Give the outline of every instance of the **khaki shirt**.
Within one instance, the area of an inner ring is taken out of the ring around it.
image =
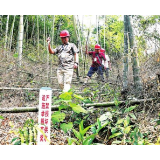
[[[52,50],[56,53],[54,54],[58,54],[59,61],[58,65],[58,69],[73,69],[74,65],[74,53],[78,53],[78,50],[75,44],[73,43],[68,43],[67,45],[63,45],[63,44]]]

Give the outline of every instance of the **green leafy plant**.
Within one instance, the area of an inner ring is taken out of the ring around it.
[[[73,129],[72,130],[75,136],[78,140],[77,140],[74,138],[69,137],[68,140],[68,144],[70,145],[74,143],[78,145],[89,145],[93,144],[93,141],[98,133],[99,133],[99,131],[105,127],[105,126],[109,124],[109,121],[106,122],[102,125],[101,121],[98,118],[97,121],[94,125],[86,126],[88,127],[84,128],[84,121],[82,120],[79,125],[79,133],[77,130]],[[93,134],[87,134],[87,132],[90,128]]]
[[[82,113],[86,114],[87,112],[79,103],[78,105],[79,100],[78,102],[74,100],[76,99],[80,100],[84,100],[84,99],[81,95],[73,94],[73,92],[69,91],[71,92],[65,92],[63,93],[58,97],[61,98],[55,101],[56,98],[54,96],[54,102],[55,100],[54,104],[59,104],[59,111],[54,112],[51,117],[52,117],[52,122],[55,126],[56,123],[63,122],[65,120],[66,116],[66,114],[61,110],[68,111],[74,111],[74,113],[78,113],[76,114]]]
[[[73,138],[68,138],[68,144],[70,144],[70,145],[74,142],[79,145],[90,145],[93,141],[96,135],[97,134],[88,135],[86,134],[88,130],[93,126],[91,125],[85,128],[84,128],[83,124],[83,119],[79,125],[79,133],[77,130],[73,129],[72,130],[75,136],[78,140],[77,140]]]
[[[9,133],[13,133],[17,136],[13,138],[11,142],[11,144],[18,145],[33,145],[37,144],[37,125],[35,125],[33,119],[28,119],[25,123],[23,127],[22,128],[14,129],[14,126],[12,122],[10,122],[10,127],[11,125],[12,130],[9,131]]]
[[[4,119],[4,117],[2,116],[0,116],[0,119]]]
[[[77,113],[87,113],[87,112],[84,108],[80,106],[81,105],[76,102],[75,100],[75,103],[73,97],[74,97],[79,100],[80,98],[80,100],[84,100],[84,99],[83,97],[79,95],[73,94],[73,92],[65,92],[63,93],[58,97],[61,99],[59,99],[53,103],[56,104],[60,104],[59,106],[59,110],[65,109],[70,110],[72,110]]]
[[[62,123],[60,126],[61,129],[66,133],[73,128],[73,123],[71,122],[67,123]]]
[[[59,111],[55,112],[54,112],[51,117],[52,123],[55,124],[64,120],[65,118],[65,113],[63,113]]]

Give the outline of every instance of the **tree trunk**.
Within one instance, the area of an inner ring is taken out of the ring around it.
[[[99,19],[98,21],[98,15],[96,15],[96,21],[97,33],[97,44],[99,44],[99,32],[98,27],[98,23]]]
[[[28,19],[27,17],[27,21],[26,24],[27,22],[26,31],[26,38],[27,48],[28,46]]]
[[[23,15],[20,15],[20,19],[19,28],[19,46],[18,44],[19,47],[18,52],[19,66],[21,66],[22,62],[22,51],[23,37]]]
[[[11,53],[12,40],[13,32],[15,20],[15,14],[14,17],[12,24],[10,37],[10,46],[9,47]]]
[[[51,44],[53,48],[54,36],[54,28],[55,16],[53,14],[53,18],[52,16],[53,19],[52,24],[52,33]],[[51,62],[51,78],[52,76],[52,63],[54,60],[54,55],[52,55]]]
[[[104,50],[105,48],[105,24],[106,16],[104,14]]]
[[[44,16],[44,49],[45,47],[46,42],[45,33],[45,14]]]
[[[131,20],[130,16],[127,16],[128,22],[128,26],[129,36],[130,46],[132,57],[132,63],[133,75],[134,83],[136,90],[137,93],[141,93],[143,88],[142,85],[141,78],[139,72],[139,64],[137,52],[137,47],[135,43],[134,34],[134,33]]]
[[[38,53],[38,58],[39,56],[39,28],[38,15],[37,16],[37,45],[38,49],[37,47]]]
[[[7,22],[6,22],[5,42],[4,42],[4,48],[5,50],[7,49],[7,38],[9,37],[7,36],[8,35],[8,23],[9,23],[9,15],[7,15]],[[8,57],[8,54],[7,54],[7,57]],[[5,51],[5,52],[7,52]]]
[[[34,20],[33,19],[33,25],[31,35],[31,42],[32,40],[34,32],[35,24]],[[32,18],[33,18],[33,17],[32,16]]]
[[[0,15],[0,27],[1,25],[0,30],[0,36],[2,39],[2,32],[3,34],[2,29],[2,17],[4,16]]]
[[[124,91],[128,89],[128,28],[127,30],[128,26],[127,19],[127,15],[124,15],[124,49],[123,64],[123,89]]]
[[[77,43],[77,48],[79,49],[80,47],[81,51],[81,56],[83,60],[82,50],[81,45],[81,41],[79,31],[78,25],[76,20],[75,15],[73,15],[73,19],[74,29],[76,35]],[[79,80],[79,66],[76,70],[77,79]]]

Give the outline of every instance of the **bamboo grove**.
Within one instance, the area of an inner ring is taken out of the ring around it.
[[[18,57],[18,64],[20,67],[23,61],[23,56],[29,56],[33,59],[44,59],[44,53],[46,56],[46,63],[49,64],[57,60],[52,58],[52,62],[50,60],[50,55],[48,54],[47,47],[46,39],[49,35],[52,41],[51,41],[53,48],[62,43],[61,42],[59,36],[60,30],[67,29],[71,35],[70,40],[78,46],[80,53],[80,68],[83,68],[83,64],[87,63],[88,60],[85,56],[85,47],[87,39],[91,50],[97,41],[106,51],[111,58],[112,62],[119,59],[123,58],[123,89],[126,90],[128,83],[128,61],[129,56],[131,57],[134,81],[135,86],[137,89],[137,91],[142,89],[142,84],[141,79],[139,76],[139,66],[143,60],[147,51],[150,42],[154,43],[155,48],[153,52],[158,52],[159,42],[159,36],[158,29],[157,25],[159,25],[159,16],[150,16],[146,17],[140,16],[120,16],[112,15],[114,16],[102,15],[96,16],[96,26],[90,22],[90,26],[86,26],[83,21],[87,16],[83,16],[83,19],[80,21],[79,15],[66,15],[20,15],[0,15],[0,41],[1,53],[5,55],[7,58],[11,51],[13,53]],[[83,75],[86,75],[85,70],[85,66],[84,68]],[[153,31],[148,29],[151,27],[154,28]]]

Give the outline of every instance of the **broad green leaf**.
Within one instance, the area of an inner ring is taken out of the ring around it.
[[[81,132],[82,137],[83,136],[85,135],[83,134],[87,134],[85,133],[93,126],[91,125],[87,127]]]
[[[138,132],[138,136],[141,138],[143,138],[143,134],[140,132]]]
[[[129,115],[132,117],[130,118],[136,119],[136,117],[133,113],[129,113]]]
[[[65,92],[63,93],[59,96],[59,97],[64,100],[71,100],[72,98],[72,92]]]
[[[126,109],[124,112],[125,113],[129,112],[135,109],[137,106],[135,105],[136,106],[132,106]]]
[[[77,105],[73,103],[69,103],[71,107],[74,112],[78,113],[82,112],[83,113],[87,113],[87,111],[79,105]]]
[[[109,137],[109,139],[122,135],[122,133],[118,132],[120,133],[115,133]]]
[[[85,104],[90,103],[94,103],[92,101],[88,99],[84,99],[83,101]]]
[[[67,137],[68,143],[68,145],[72,145],[74,141],[75,143],[77,140],[73,138],[69,137],[68,139]]]
[[[119,130],[115,127],[112,127],[111,130],[112,134],[113,134]]]
[[[68,107],[69,106],[60,105],[59,107],[59,111],[63,109],[67,109]]]
[[[74,94],[73,96],[78,99],[84,100],[84,98],[80,95],[78,95]]]
[[[54,112],[51,117],[53,125],[54,123],[55,125],[55,123],[63,121],[65,118],[65,113],[61,113],[60,111],[56,111],[58,112]]]
[[[109,124],[109,123],[108,119],[103,125],[101,128],[101,129],[105,127],[105,126]]]
[[[79,125],[79,132],[82,133],[82,132],[84,129],[83,124],[83,120],[82,120]],[[81,134],[81,135],[82,135],[83,134]]]
[[[127,127],[129,125],[130,121],[130,119],[128,115],[124,121],[124,127]]]
[[[79,132],[74,129],[72,129],[76,137],[80,140],[82,140],[81,134]]]
[[[69,103],[70,107],[76,107],[77,104],[73,103],[69,102],[71,103]]]
[[[154,144],[156,145],[160,145],[160,137],[158,137],[158,139],[156,143]]]
[[[21,145],[21,141],[17,141],[13,144],[16,145]]]
[[[18,53],[16,53],[12,55],[14,56],[12,57],[17,58],[18,57]]]
[[[91,144],[95,138],[97,134],[93,134],[89,136],[83,141],[83,145],[91,145]]]
[[[4,117],[2,116],[0,116],[0,119],[4,119]]]
[[[99,118],[97,118],[98,129],[102,128],[101,127],[101,120],[100,122]]]
[[[12,139],[11,143],[12,143],[16,140],[20,138],[18,137],[16,137]]]
[[[109,124],[109,120],[107,120],[107,122],[106,120],[104,124],[103,122],[103,126],[102,126],[96,130],[96,134],[97,133],[103,128],[107,125]]]
[[[96,132],[96,128],[94,124],[91,128],[92,133],[95,134]]]
[[[131,126],[127,126],[124,130],[123,132],[127,134],[128,134],[131,129]]]
[[[71,122],[67,123],[69,124],[64,123],[63,122],[60,126],[60,128],[66,133],[73,128],[73,123]]]
[[[62,99],[58,99],[60,100],[56,100],[53,104],[57,104],[63,101]]]
[[[117,125],[123,123],[124,119],[118,119],[117,124],[116,122]]]

